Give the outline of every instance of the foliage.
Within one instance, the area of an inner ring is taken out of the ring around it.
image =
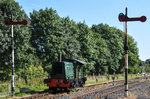
[[[91,74],[95,73],[96,75],[100,74],[104,74],[122,73],[124,70],[124,40],[125,36],[124,33],[120,30],[105,24],[93,25],[90,29],[85,22],[81,22],[77,23],[68,17],[63,18],[59,16],[55,10],[51,8],[41,9],[38,11],[34,10],[30,14],[30,20],[28,17],[18,4],[13,0],[3,0],[3,2],[0,2],[0,10],[1,18],[10,17],[12,12],[14,21],[20,21],[24,19],[28,20],[29,25],[25,26],[17,25],[14,26],[15,48],[15,72],[18,77],[24,77],[33,78],[41,75],[45,75],[45,72],[51,73],[52,63],[57,61],[60,54],[62,55],[63,59],[69,58],[74,59],[79,59],[88,63],[85,65],[86,73]],[[3,23],[0,23],[1,28],[0,33],[0,60],[1,58],[0,65],[0,79],[5,80],[10,78],[11,74],[11,37],[10,39],[11,34],[10,32],[11,26],[7,26]],[[139,59],[137,44],[133,38],[129,35],[128,41],[129,49],[128,54],[129,52],[129,73],[137,73],[141,71],[139,67],[140,64],[143,64]],[[146,60],[145,64],[148,71],[149,71],[149,60]]]
[[[30,94],[36,94],[40,91],[46,90],[47,88],[47,87],[43,81],[45,78],[46,77],[40,77],[36,78],[33,78],[28,80],[28,84],[27,85],[23,79],[21,79],[16,81],[15,88],[15,94],[16,98],[22,97],[22,96]],[[20,88],[26,88],[31,90],[31,92],[24,93],[20,93]],[[18,96],[20,97],[17,97]]]
[[[106,56],[106,53],[111,53],[107,55],[109,57],[104,61],[106,61],[108,66],[109,72],[110,73],[116,72],[120,65],[119,62],[122,57],[123,51],[123,41],[122,34],[123,36],[122,32],[112,27],[107,26],[109,25],[97,24],[99,25],[93,25],[92,28],[93,31],[102,35],[102,38],[106,41],[107,49],[108,50],[105,54],[103,50],[102,54],[103,52]]]
[[[129,65],[129,73],[136,73],[140,72],[139,66],[138,61],[139,63],[139,58],[137,44],[132,37],[129,36],[128,41],[128,45],[129,49],[128,53],[128,57],[129,63],[128,61]]]
[[[146,72],[150,72],[150,59],[148,59],[143,63],[146,63],[142,66],[146,66]]]
[[[29,55],[34,52],[34,50],[31,46],[30,42],[29,42],[31,35],[31,31],[30,33],[28,26],[30,25],[26,26],[18,25],[14,25],[14,33],[15,51],[15,71],[18,71],[19,68],[22,68],[23,64],[22,66],[23,63],[25,67],[26,66],[31,63],[30,60],[32,58],[31,56],[35,57],[33,56],[35,55]],[[4,22],[2,23],[0,23],[1,27],[0,34],[0,53],[0,71],[2,71],[0,75],[2,75],[0,78],[2,80],[8,79],[10,78],[11,68],[11,26],[5,25]],[[12,14],[13,18],[13,21],[18,21],[27,20],[29,23],[30,21],[29,19],[23,10],[21,10],[21,8],[18,3],[17,3],[13,0],[4,0],[0,2],[0,14],[2,15],[1,18],[4,19],[4,17],[9,17],[10,19]]]
[[[146,72],[150,73],[150,66],[146,66]]]
[[[80,52],[79,50],[78,54],[81,60],[83,60],[87,62],[88,64],[86,68],[87,69],[91,70],[87,72],[89,72],[94,71],[94,67],[95,63],[93,59],[95,54],[94,43],[93,36],[93,32],[88,27],[85,23],[81,23],[81,22],[77,24],[78,30],[79,30],[78,33],[79,31],[78,35],[79,35],[77,39],[80,43]]]
[[[27,78],[31,79],[32,78],[37,78],[42,76],[45,75],[44,70],[42,66],[37,66],[31,65],[27,68],[24,68],[20,69],[20,75],[22,78],[26,78],[24,77],[27,76]]]
[[[112,77],[114,76],[114,75],[113,75],[105,74],[107,75],[95,76],[94,77],[89,75],[88,77],[87,75],[87,81],[85,83],[86,85],[99,83],[106,82],[109,80],[109,81],[113,81]],[[115,80],[124,80],[125,78],[125,76],[121,74],[117,75],[116,74],[115,76]],[[141,74],[129,74],[128,77],[128,79],[137,78],[137,77],[141,77]],[[108,80],[108,78],[109,78],[109,79]]]
[[[145,62],[145,63],[150,65],[150,59],[147,59]]]
[[[64,18],[62,18],[63,27],[62,25],[63,31],[63,37],[65,40],[64,39],[63,49],[65,53],[64,52],[63,58],[73,58],[71,59],[79,58],[79,55],[78,54],[80,50],[80,41],[78,40],[79,32],[78,28],[75,22],[68,17]]]
[[[150,72],[150,66],[149,61],[150,59],[148,59],[144,61],[140,60],[139,61],[139,66],[141,66],[141,72]],[[145,71],[142,70],[142,66],[145,67]]]
[[[100,34],[95,33],[94,36],[95,43],[94,41],[95,46],[94,47],[95,51],[94,55],[95,53],[94,57],[91,58],[95,61],[95,67],[94,65],[96,73],[96,74],[101,73],[102,74],[110,72],[108,70],[108,66],[107,62],[108,64],[107,60],[108,60],[110,55],[110,51],[107,49],[107,45],[105,40],[102,38]]]
[[[39,12],[34,10],[33,13],[30,13],[32,29],[32,33],[31,42],[34,48],[35,46],[36,50],[36,54],[38,55],[39,59],[41,59],[42,63],[44,66],[49,65],[53,62],[56,61],[60,53],[64,54],[63,47],[63,46],[65,38],[63,36],[63,32],[61,19],[58,15],[55,10],[46,8],[45,10],[40,9]]]

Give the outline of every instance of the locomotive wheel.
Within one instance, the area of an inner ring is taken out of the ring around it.
[[[73,88],[76,88],[76,84],[74,82],[73,84]]]
[[[68,87],[65,87],[64,90],[65,92],[69,92],[70,91]]]
[[[68,82],[68,80],[66,79],[64,79],[63,83],[67,84]]]
[[[80,87],[83,87],[84,85],[84,83],[82,81],[80,84]]]
[[[49,79],[44,79],[44,83],[47,84],[49,81]]]
[[[49,91],[52,93],[56,93],[57,92],[57,88],[55,87],[49,87]]]

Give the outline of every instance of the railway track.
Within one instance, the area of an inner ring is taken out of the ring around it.
[[[114,86],[110,85],[112,86],[108,86],[104,88],[96,89],[92,90],[88,90],[84,92],[76,94],[63,97],[56,98],[59,99],[99,99],[103,98],[106,99],[104,98],[108,99],[106,97],[112,94],[114,94],[118,92],[122,91],[123,94],[124,90],[124,83],[123,82],[119,84]],[[129,88],[133,88],[135,86],[142,83],[140,83],[141,79],[143,79],[143,77],[139,79],[134,79],[130,80],[129,84]]]
[[[116,95],[120,92],[121,94],[121,91],[124,95],[124,92],[125,88],[118,88],[118,89],[108,92],[102,95],[100,95],[94,98],[97,99],[103,99],[101,98],[108,99],[106,98],[111,97],[112,94],[116,94]],[[147,82],[148,81],[144,81],[142,82],[137,83],[130,85],[129,86],[129,91],[131,88],[135,88],[134,87],[142,84]]]
[[[109,91],[110,93],[111,90],[115,90],[121,87],[125,87],[124,86],[123,84],[119,84],[121,85],[113,86],[112,85],[107,87],[98,89],[95,89],[91,90],[93,89],[85,91],[81,93],[75,94],[71,96],[60,97],[57,99],[85,99],[83,98],[87,99],[89,98],[86,97],[91,97],[88,99],[95,99],[92,97],[95,97],[95,94],[97,97],[97,94],[101,94],[102,95],[108,92]]]
[[[71,94],[63,93],[56,94],[52,94],[48,92],[44,92],[44,93],[37,94],[30,96],[19,98],[22,99],[91,99],[88,97],[92,97],[90,98],[92,99],[96,98],[97,99],[101,98],[106,97],[111,94],[113,94],[120,91],[124,91],[124,90],[123,86],[124,87],[123,83],[124,85],[124,80],[117,80],[119,81],[115,81],[115,86],[112,85],[112,80],[111,82],[103,83],[92,85],[85,86],[85,87],[78,90],[78,88],[75,93]],[[134,86],[135,82],[137,85],[138,83],[142,78],[143,80],[143,77],[139,78],[130,79],[129,82],[132,85],[130,86]]]
[[[21,97],[20,99],[43,99],[41,98],[46,99],[55,99],[56,98],[65,96],[65,94],[63,93],[58,93],[60,94],[56,96],[55,94],[52,94],[48,92],[44,92],[30,96]],[[96,85],[97,88],[102,87],[104,87],[112,84],[112,81],[108,81],[110,82],[99,83],[99,84],[88,85],[83,88],[77,89],[79,88],[72,90],[75,91],[82,91],[94,89]],[[124,81],[122,80],[119,80],[115,81],[115,83],[119,83]],[[99,87],[97,87],[98,85]]]
[[[99,99],[104,97],[108,97],[107,96],[117,92],[125,90],[124,89],[124,85],[119,85],[117,86],[112,87],[108,88],[107,88],[100,90],[96,91],[86,94],[73,98],[71,99],[85,99],[83,98],[87,99],[87,97],[90,99]],[[131,85],[134,86],[132,85],[137,85],[138,82],[133,82],[129,84]],[[135,83],[137,84],[134,84]]]

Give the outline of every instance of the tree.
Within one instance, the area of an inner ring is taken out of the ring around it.
[[[93,32],[85,23],[78,23],[77,25],[79,29],[79,35],[78,40],[80,43],[81,48],[79,53],[80,57],[81,55],[83,59],[84,60],[88,62],[87,66],[86,66],[89,71],[87,71],[91,74],[94,73],[98,75],[99,73],[103,74],[102,73],[108,72],[103,70],[108,70],[107,65],[106,67],[107,63],[107,60],[110,54],[110,53],[107,48],[107,45],[105,41],[101,36],[101,34]]]
[[[32,53],[34,51],[29,42],[31,36],[31,32],[29,30],[28,26],[16,25],[14,27],[14,33],[15,51],[15,70],[17,73],[19,68],[23,68],[25,65],[29,63],[27,62],[30,57],[27,57],[29,52]],[[0,24],[1,28],[0,33],[0,52],[0,59],[1,59],[0,63],[1,67],[0,66],[0,71],[2,71],[0,75],[2,75],[0,78],[1,80],[8,79],[10,78],[11,72],[11,30],[11,26],[8,26],[3,23],[5,22],[1,23]],[[0,1],[0,11],[1,19],[4,19],[6,17],[11,18],[11,13],[13,16],[13,21],[17,21],[28,20],[26,21],[30,22],[29,19],[23,10],[21,10],[21,8],[18,3],[17,3],[13,0],[2,0],[4,1]]]
[[[77,25],[79,31],[78,32],[78,37],[77,39],[80,43],[80,51],[78,53],[79,57],[80,55],[81,60],[83,60],[87,62],[88,64],[86,65],[86,69],[88,70],[87,72],[92,74],[92,73],[95,69],[94,70],[95,61],[93,60],[95,55],[94,43],[93,34],[93,33],[89,27],[83,22],[84,23],[79,22]]]
[[[141,62],[144,63],[140,66],[145,66],[146,68],[146,72],[150,72],[150,59],[145,59],[147,60]]]
[[[109,25],[97,24],[99,25],[93,25],[91,29],[95,32],[101,34],[103,39],[106,41],[107,48],[111,54],[110,55],[108,60],[107,58],[107,62],[109,71],[109,73],[113,74],[112,73],[117,71],[118,70],[120,65],[119,62],[122,58],[123,52],[123,33],[119,30],[112,27],[107,26]]]
[[[30,13],[32,29],[32,35],[31,42],[33,47],[35,47],[36,51],[36,53],[44,66],[44,70],[46,66],[51,66],[51,63],[57,60],[60,53],[64,54],[64,49],[63,51],[64,46],[63,46],[65,41],[64,34],[63,36],[63,31],[61,19],[56,12],[56,11],[51,8],[50,9],[46,8],[45,10],[40,9],[39,11],[35,11],[34,9],[33,13]]]
[[[92,34],[95,35],[93,37],[94,43],[93,44],[94,46],[93,47],[95,51],[94,53],[94,57],[91,58],[95,61],[95,66],[94,64],[95,69],[94,70],[98,76],[99,73],[104,74],[109,72],[108,69],[109,68],[108,61],[111,54],[107,46],[107,44],[105,40],[101,37],[101,34],[97,33]]]
[[[129,73],[136,73],[140,71],[139,66],[138,62],[139,64],[139,58],[137,44],[131,36],[129,36],[128,39],[128,49],[129,47],[128,53],[128,57],[129,63],[128,61],[129,67]]]
[[[147,59],[145,62],[145,63],[150,65],[150,59]]]
[[[69,58],[76,59],[77,57],[77,60],[80,56],[78,55],[80,48],[80,44],[78,40],[78,36],[79,32],[78,28],[75,22],[68,17],[64,18],[62,18],[63,28],[63,37],[65,40],[64,39],[63,49],[65,53],[63,54],[63,58]]]

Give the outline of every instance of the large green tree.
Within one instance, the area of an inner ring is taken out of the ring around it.
[[[27,20],[29,24],[27,26],[17,25],[14,26],[15,53],[15,69],[17,75],[31,75],[37,73],[24,72],[28,69],[35,68],[39,68],[37,67],[41,62],[43,65],[45,70],[49,71],[53,62],[57,61],[60,54],[62,54],[63,58],[69,58],[76,59],[74,58],[80,59],[87,62],[86,69],[89,74],[96,73],[96,74],[101,73],[114,73],[112,72],[120,73],[124,70],[124,33],[116,28],[106,25],[102,24],[94,25],[90,28],[83,22],[76,23],[68,17],[62,18],[57,14],[56,10],[46,8],[45,10],[41,9],[38,11],[33,10],[30,14],[30,20],[28,17],[18,4],[13,0],[4,0],[0,2],[0,11],[1,19],[4,19],[6,17],[11,17],[11,13],[13,16],[13,21],[21,21],[25,19]],[[0,24],[0,61],[0,79],[6,79],[10,77],[11,73],[11,26],[7,26],[2,21]],[[130,35],[128,40],[129,48],[129,73],[136,73],[140,71],[139,66],[140,63],[139,60],[137,44]],[[149,64],[149,60],[146,60],[146,63]]]
[[[77,57],[77,60],[80,56],[78,55],[80,48],[80,42],[78,40],[79,34],[78,36],[79,32],[78,28],[75,22],[68,17],[64,18],[62,18],[63,28],[63,37],[65,40],[63,45],[63,49],[65,53],[62,55],[64,60],[64,58],[69,58],[76,59]]]
[[[56,12],[56,11],[51,8],[50,9],[46,8],[45,10],[40,9],[39,11],[35,11],[35,10],[31,13],[30,13],[32,29],[32,36],[31,40],[32,44],[36,49],[36,53],[42,62],[46,69],[47,66],[51,66],[51,63],[57,60],[60,53],[63,54],[65,53],[63,49],[64,47],[65,40],[64,36],[64,31],[62,25],[62,21],[61,19]]]
[[[84,23],[81,23],[81,22],[77,24],[79,30],[78,33],[78,37],[77,39],[80,43],[80,52],[79,50],[78,54],[81,58],[83,60],[87,62],[88,63],[86,69],[87,67],[88,72],[93,71],[94,71],[94,67],[95,61],[93,60],[94,58],[95,53],[94,44],[93,33],[89,27]]]
[[[129,48],[128,53],[128,57],[129,63],[128,61],[129,67],[129,73],[136,73],[140,71],[139,66],[139,58],[137,44],[134,39],[130,36],[128,38],[128,50]]]
[[[105,40],[100,36],[102,35],[98,33],[94,33],[93,39],[94,41],[93,46],[94,44],[95,54],[94,52],[94,57],[91,58],[95,61],[94,69],[96,70],[93,70],[97,73],[96,74],[102,73],[100,74],[109,73],[108,71],[109,67],[108,62],[110,55],[111,54],[107,46],[107,44]]]
[[[33,62],[31,53],[35,52],[31,46],[29,41],[31,36],[31,31],[30,33],[28,26],[30,25],[25,26],[19,25],[14,25],[14,33],[15,51],[15,71],[17,74],[19,68],[22,68],[28,65],[32,62]],[[4,23],[4,19],[3,22],[0,23],[1,28],[0,31],[0,61],[0,72],[1,74],[0,79],[7,79],[10,77],[11,73],[11,26],[9,25],[5,25]],[[2,19],[6,18],[4,17],[11,18],[11,14],[13,17],[13,21],[19,21],[26,20],[29,22],[30,22],[28,17],[22,9],[21,11],[21,8],[18,3],[17,3],[13,0],[2,0],[4,1],[0,1],[0,11],[1,19]]]
[[[145,63],[150,65],[150,59],[146,59]]]
[[[108,72],[107,64],[107,60],[110,54],[110,53],[107,49],[107,45],[105,41],[101,36],[101,34],[93,32],[85,23],[78,23],[77,26],[78,24],[79,32],[79,36],[78,41],[79,39],[81,47],[80,51],[80,54],[78,55],[82,56],[83,59],[88,62],[87,67],[87,69],[90,74],[95,73],[97,74],[102,73]]]
[[[109,73],[112,73],[117,71],[120,65],[119,62],[122,58],[123,50],[123,39],[122,35],[123,36],[121,31],[115,28],[111,27],[107,26],[109,25],[97,24],[99,25],[93,25],[92,28],[93,31],[102,35],[102,38],[106,41],[107,49],[108,49],[110,53],[109,55],[109,59],[107,59],[108,69],[109,69]]]

